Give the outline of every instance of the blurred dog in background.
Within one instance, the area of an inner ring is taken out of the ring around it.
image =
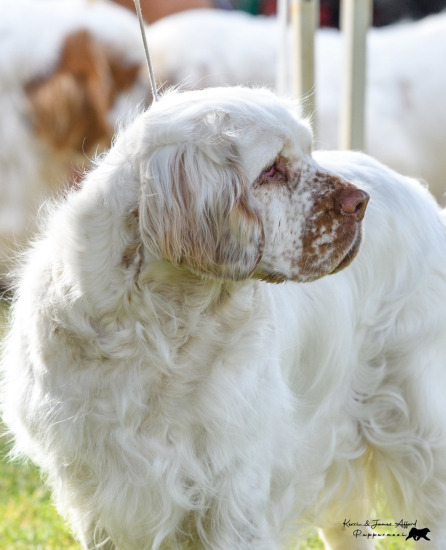
[[[38,208],[45,201],[79,178],[93,155],[110,145],[115,125],[118,120],[141,103],[147,103],[148,82],[145,69],[140,68],[145,64],[138,24],[135,16],[126,9],[106,1],[68,0],[61,2],[47,1],[1,0],[0,5],[0,114],[2,122],[0,130],[0,281],[4,284],[8,281],[7,274],[13,263],[15,251],[24,247],[29,237],[34,234]]]

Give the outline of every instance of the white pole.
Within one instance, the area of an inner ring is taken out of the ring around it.
[[[372,6],[372,0],[341,0],[341,29],[343,33],[344,49],[344,61],[339,136],[339,148],[344,149],[364,149],[365,143],[364,133],[365,129],[365,102],[366,80],[366,35],[371,22]]]
[[[316,30],[319,25],[319,0],[291,0],[291,18],[293,33],[293,86],[294,94],[302,103],[302,114],[307,117],[311,117],[314,129],[317,125],[316,116],[315,75],[315,58],[314,37]]]
[[[277,7],[278,31],[278,62],[276,78],[276,92],[280,95],[285,95],[290,91],[288,79],[289,69],[288,57],[289,49],[288,35],[289,13],[289,0],[277,0]]]

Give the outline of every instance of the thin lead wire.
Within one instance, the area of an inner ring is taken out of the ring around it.
[[[156,88],[156,84],[152,65],[149,50],[147,43],[142,14],[139,0],[134,0],[136,10],[141,32],[145,53],[150,79],[151,88],[154,101],[158,101],[158,96]]]

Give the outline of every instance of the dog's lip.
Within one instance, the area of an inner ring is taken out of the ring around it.
[[[334,274],[342,270],[348,266],[353,260],[356,256],[359,250],[361,242],[361,231],[362,230],[358,229],[352,244],[347,252],[341,260],[337,265],[329,274]]]

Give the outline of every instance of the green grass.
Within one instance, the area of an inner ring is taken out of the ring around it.
[[[52,505],[50,494],[41,481],[38,471],[35,467],[25,464],[11,463],[7,458],[9,447],[5,437],[0,437],[0,550],[80,550],[79,546],[73,539]],[[3,330],[7,308],[4,303],[0,303],[0,338]],[[5,433],[0,423],[0,434]]]
[[[33,467],[8,463],[3,461],[0,466],[0,538],[2,550],[79,550],[79,545],[77,545],[52,506],[49,493],[42,485],[37,470]]]
[[[38,471],[33,465],[13,463],[7,460],[8,446],[4,438],[0,438],[0,550],[80,550],[80,547],[73,538],[52,504],[50,494],[41,481]],[[413,550],[413,543],[389,539],[376,545],[377,549],[388,550]],[[299,546],[299,550],[321,550],[323,547],[315,533]],[[3,320],[6,313],[6,307],[0,303],[0,338],[2,330]],[[291,540],[287,550],[298,548]],[[3,431],[0,424],[0,434]]]

